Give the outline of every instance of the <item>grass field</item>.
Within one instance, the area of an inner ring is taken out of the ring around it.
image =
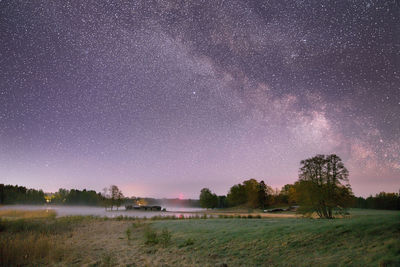
[[[2,219],[0,226],[0,262],[3,266],[24,265],[79,266],[252,266],[400,266],[400,211],[352,210],[350,218],[330,220],[295,218],[254,218],[250,219],[240,218],[146,220],[110,219],[87,217],[67,217],[55,218],[52,214],[44,218],[42,213],[36,217],[31,214],[26,218]]]

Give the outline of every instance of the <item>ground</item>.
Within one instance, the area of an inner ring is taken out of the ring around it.
[[[149,220],[108,219],[88,217],[74,217],[56,218],[52,215],[34,219],[31,213],[24,221],[0,214],[3,218],[1,226],[0,245],[2,264],[8,266],[16,264],[63,266],[248,266],[400,266],[400,213],[395,211],[351,210],[351,217],[333,220],[298,218],[254,218],[230,218]]]

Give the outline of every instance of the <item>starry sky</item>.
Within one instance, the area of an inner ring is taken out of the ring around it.
[[[300,160],[319,154],[337,153],[350,171],[350,183],[355,194],[365,196],[383,191],[398,192],[400,187],[400,6],[395,0],[341,0],[209,1],[140,0],[134,1],[21,1],[1,0],[0,5],[0,183],[17,184],[52,192],[62,188],[94,189],[98,191],[111,184],[117,184],[127,196],[176,197],[197,198],[201,188],[208,187],[218,194],[226,194],[230,186],[250,178],[262,180],[274,188],[297,181]]]

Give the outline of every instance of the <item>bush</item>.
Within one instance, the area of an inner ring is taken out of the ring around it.
[[[185,240],[184,239],[183,243],[178,244],[178,248],[181,248],[193,245],[194,243],[194,239],[190,238],[189,238]]]
[[[121,221],[125,219],[124,216],[120,215],[115,218],[117,221]]]
[[[157,232],[149,226],[146,226],[144,234],[145,238],[145,244],[148,245],[155,245],[159,243],[159,240]]]
[[[191,238],[187,238],[189,239],[186,239],[183,245],[185,246],[189,246],[194,244],[194,240]]]
[[[126,234],[128,242],[131,240],[131,231],[129,227],[128,227],[126,231]]]
[[[164,228],[161,233],[160,238],[159,236],[160,243],[161,243],[163,247],[167,247],[170,244],[171,240],[171,236],[172,236],[170,231],[168,229]]]
[[[111,266],[109,267],[117,265],[117,262],[115,257],[111,254],[106,253],[106,254],[103,255],[102,260],[102,266]]]
[[[141,221],[139,220],[136,221],[132,223],[132,228],[138,228],[142,226],[143,225]]]

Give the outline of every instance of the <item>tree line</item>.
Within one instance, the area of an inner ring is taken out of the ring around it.
[[[60,189],[54,194],[45,194],[42,190],[28,189],[26,187],[0,184],[0,204],[43,204],[47,202],[54,204],[103,206],[107,209],[119,208],[124,203],[142,204],[143,205],[165,203],[188,204],[192,206],[199,205],[204,208],[215,208],[240,207],[264,209],[270,207],[284,205],[299,206],[298,211],[304,214],[316,214],[321,217],[332,218],[337,214],[345,214],[349,207],[362,208],[400,210],[400,194],[383,192],[367,198],[355,197],[348,182],[349,173],[342,161],[336,154],[329,155],[318,155],[301,161],[298,180],[293,184],[287,184],[280,190],[274,190],[263,181],[259,182],[255,179],[249,179],[232,186],[226,196],[218,196],[206,187],[201,190],[199,200],[189,200],[167,199],[160,200],[151,198],[128,198],[124,196],[117,186],[113,185],[104,189],[102,193],[98,193],[94,190]]]
[[[366,198],[360,197],[355,197],[354,202],[352,207],[358,208],[369,209],[375,209],[396,210],[400,210],[400,192],[398,193],[390,193],[382,192],[374,196],[370,196]]]
[[[238,206],[244,206],[250,208],[264,208],[269,206],[272,202],[273,191],[271,187],[266,185],[263,180],[259,182],[255,179],[250,179],[245,181],[241,184],[237,184],[231,187],[227,195],[228,196],[218,196],[210,191],[212,190],[207,188],[203,188],[200,193],[200,205],[204,208],[222,208]]]
[[[41,190],[31,189],[27,189],[26,187],[0,184],[0,204],[42,204],[46,203],[58,205],[75,205],[98,206],[102,206],[108,209],[118,208],[125,204],[142,205],[163,205],[172,206],[199,207],[199,200],[187,199],[159,199],[153,198],[125,197],[120,189],[116,185],[112,185],[106,188],[100,193],[93,190],[89,190],[85,189],[81,190],[75,189],[67,190],[69,189],[60,188],[56,193],[45,193]]]
[[[12,185],[8,185],[0,184],[0,204],[40,204],[49,203],[63,205],[86,205],[93,206],[102,205],[105,199],[100,193],[96,193],[96,191],[83,189],[84,190],[73,189],[69,190],[61,188],[56,192],[52,194],[47,194],[42,191],[44,190],[28,189],[24,186]]]
[[[263,181],[258,182],[256,179],[249,179],[240,184],[233,185],[230,189],[226,196],[218,196],[207,188],[203,188],[200,193],[200,203],[203,208],[214,208],[237,207],[255,208],[264,209],[268,207],[288,205],[289,206],[293,205],[298,206],[298,212],[307,215],[317,214],[321,218],[332,218],[337,215],[346,214],[349,207],[383,209],[400,209],[400,199],[399,194],[382,192],[374,197],[370,197],[366,199],[354,196],[348,180],[349,173],[338,155],[332,154],[330,155],[318,155],[301,161],[298,180],[293,184],[288,184],[282,187],[281,190],[274,190]]]
[[[0,184],[0,204],[42,204],[46,202],[44,193],[42,190],[28,189],[24,186],[12,185],[8,185]]]
[[[126,198],[124,196],[121,190],[115,185],[111,185],[110,187],[104,188],[102,193],[98,193],[93,190],[87,190],[85,189],[81,190],[73,189],[69,190],[61,188],[55,193],[46,196],[47,202],[54,204],[69,205],[79,205],[98,206],[102,206],[106,209],[111,209],[111,210],[115,207],[118,209],[122,204]]]
[[[105,199],[100,193],[96,193],[96,191],[83,189],[83,190],[72,189],[70,190],[60,188],[57,192],[51,195],[47,195],[46,198],[49,202],[53,204],[72,205],[82,205],[95,206],[102,205],[102,203]]]

